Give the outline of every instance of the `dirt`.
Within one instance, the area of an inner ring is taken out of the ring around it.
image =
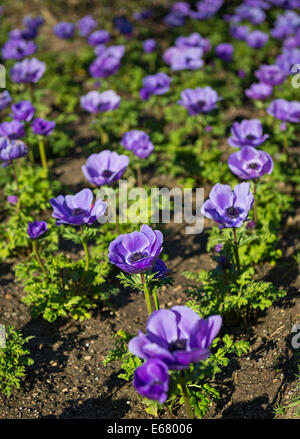
[[[144,328],[147,315],[143,296],[136,293],[121,289],[119,295],[113,299],[114,311],[108,308],[95,310],[89,320],[79,322],[69,319],[48,323],[41,319],[33,320],[30,316],[27,306],[20,301],[24,293],[21,285],[16,282],[13,272],[13,262],[1,264],[0,303],[1,324],[13,325],[26,336],[35,336],[28,344],[34,364],[28,368],[20,389],[13,392],[10,398],[0,396],[0,419],[21,418],[110,419],[151,418],[143,409],[131,384],[118,378],[119,364],[111,364],[104,368],[102,361],[113,346],[113,335],[121,328],[133,334]],[[268,419],[275,417],[274,409],[277,404],[288,404],[297,393],[297,356],[291,345],[292,328],[294,323],[300,322],[300,302],[299,291],[300,283],[299,266],[287,271],[285,263],[291,263],[291,254],[298,245],[300,208],[298,199],[296,203],[296,213],[286,218],[280,242],[284,253],[276,268],[265,266],[261,268],[262,277],[287,290],[287,296],[266,311],[259,313],[250,324],[223,328],[226,332],[238,339],[249,340],[251,348],[249,354],[231,361],[223,374],[217,377],[213,385],[220,389],[222,400],[212,406],[205,418]],[[186,236],[179,225],[169,225],[164,251],[169,256],[168,265],[173,271],[175,279],[174,286],[165,288],[160,297],[161,306],[168,308],[176,304],[184,304],[188,298],[184,292],[188,282],[182,274],[185,270],[194,271],[211,268],[213,263],[206,252],[206,234]],[[86,183],[80,170],[84,160],[80,155],[81,150],[77,148],[76,153],[71,159],[56,159],[54,165],[55,175],[62,183],[76,191]],[[294,417],[294,411],[289,411],[284,417]]]

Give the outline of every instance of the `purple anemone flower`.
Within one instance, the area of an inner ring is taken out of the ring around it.
[[[44,24],[44,18],[41,16],[31,17],[33,16],[25,16],[23,20],[23,24],[28,28],[34,28],[34,29],[38,28],[42,25]]]
[[[36,44],[32,41],[27,41],[24,39],[19,38],[21,39],[11,39],[6,42],[2,48],[2,58],[5,60],[20,60],[28,56],[34,54],[37,49],[37,48]]]
[[[0,136],[5,136],[9,138],[10,139],[16,139],[24,136],[25,134],[25,128],[23,123],[18,120],[14,120],[10,121],[6,121],[1,123],[0,126]]]
[[[142,225],[139,233],[138,230],[128,234],[122,234],[109,244],[109,261],[123,271],[133,274],[140,273],[144,273],[149,270],[152,270],[153,267],[162,250],[163,236],[161,232],[157,230],[153,230],[147,225]]]
[[[16,103],[11,106],[12,114],[11,116],[16,120],[29,122],[30,121],[31,121],[35,113],[35,107],[33,107],[30,101],[23,100]]]
[[[1,93],[0,94],[0,111],[4,109],[9,106],[12,101],[12,99],[10,93],[6,90],[5,90]]]
[[[259,49],[265,45],[268,41],[269,38],[267,34],[261,31],[257,30],[250,32],[247,36],[245,41],[250,47],[255,49]]]
[[[115,17],[114,19],[114,23],[115,27],[119,30],[120,33],[128,37],[130,37],[133,31],[133,26],[131,22],[124,16],[119,16],[121,17]]]
[[[108,90],[101,93],[97,91],[91,91],[85,95],[80,98],[80,103],[82,108],[89,112],[94,113],[98,113],[106,111],[111,111],[119,107],[120,103],[120,98],[113,90]]]
[[[89,188],[85,188],[73,196],[71,195],[64,196],[60,195],[55,198],[50,199],[50,203],[53,208],[53,212],[52,217],[57,218],[56,225],[67,224],[77,226],[84,224],[92,225],[97,219],[97,217],[103,216],[108,205],[100,199],[93,201],[93,193]]]
[[[246,39],[248,34],[249,34],[249,28],[248,26],[238,25],[231,25],[230,30],[230,32],[233,38],[240,40],[244,40]]]
[[[153,268],[152,273],[156,273],[154,277],[155,278],[162,278],[168,275],[171,271],[172,270],[169,270],[163,260],[162,260],[158,258],[155,263]]]
[[[271,85],[261,82],[260,83],[256,83],[252,84],[249,88],[245,90],[245,93],[248,98],[255,100],[264,100],[271,96],[273,92],[273,89]]]
[[[27,232],[31,240],[32,239],[36,239],[40,237],[46,233],[47,229],[47,223],[44,221],[34,221],[33,223],[29,222],[28,225]]]
[[[96,20],[90,15],[87,15],[81,19],[77,22],[78,32],[79,30],[79,35],[84,37],[87,36],[96,28],[97,24]]]
[[[181,100],[178,101],[179,104],[187,108],[189,115],[196,115],[202,113],[207,113],[217,108],[217,104],[222,98],[218,96],[217,92],[209,86],[205,86],[207,87],[201,88],[191,89],[189,88],[181,92]]]
[[[152,9],[148,9],[146,10],[142,10],[144,11],[134,13],[133,16],[134,19],[139,21],[144,20],[151,17],[153,15],[153,11]]]
[[[150,96],[154,94],[157,95],[161,95],[165,93],[169,90],[170,84],[172,80],[168,75],[162,72],[153,75],[149,75],[142,79],[143,88],[140,91],[140,95],[143,100],[148,100]]]
[[[92,77],[97,78],[104,78],[112,75],[116,73],[120,69],[121,65],[121,59],[124,53],[124,46],[112,46],[108,48],[102,45],[95,46],[95,51],[97,54],[96,58],[89,67],[89,71]]]
[[[123,137],[121,143],[127,150],[132,150],[135,155],[140,158],[145,158],[149,156],[153,151],[154,147],[148,135],[144,132],[140,130],[131,130],[126,132]]]
[[[10,73],[10,77],[13,82],[22,83],[29,83],[33,82],[34,83],[38,82],[43,75],[46,69],[46,65],[44,62],[40,61],[36,58],[32,58],[30,59],[26,58],[22,61],[17,63],[11,68]]]
[[[175,46],[178,48],[193,48],[197,47],[203,50],[203,52],[207,52],[211,49],[211,45],[210,41],[206,38],[203,38],[198,32],[194,32],[188,36],[182,36],[178,37],[175,41]]]
[[[35,134],[40,135],[49,136],[53,131],[56,125],[55,121],[52,121],[40,118],[37,118],[33,120],[32,125],[32,130]]]
[[[86,164],[82,166],[82,170],[85,176],[89,182],[97,186],[107,185],[119,180],[124,173],[129,163],[129,158],[125,155],[120,155],[115,152],[109,150],[105,150],[97,154],[93,154],[88,157]]]
[[[15,195],[12,195],[8,196],[6,200],[7,200],[7,202],[13,205],[16,205],[18,202],[18,197]]]
[[[267,109],[268,114],[272,115],[277,119],[285,122],[300,123],[300,102],[296,101],[289,101],[282,99],[274,99],[271,103]]]
[[[98,31],[94,31],[88,38],[88,44],[90,44],[92,46],[96,46],[100,44],[104,44],[108,42],[110,39],[110,34],[105,30],[96,30]]]
[[[0,161],[2,161],[3,162],[2,167],[5,167],[10,164],[13,160],[26,156],[28,153],[28,149],[27,145],[23,142],[19,140],[11,140],[7,137],[0,137]]]
[[[134,379],[133,384],[136,390],[143,396],[151,400],[154,400],[162,404],[166,401],[168,393],[169,385],[169,379],[168,368],[165,363],[157,359],[150,359],[145,363],[141,366],[136,369],[134,375]]]
[[[255,71],[255,75],[258,80],[262,83],[269,84],[267,85],[274,86],[280,84],[285,80],[286,76],[284,72],[275,64],[273,65],[261,65],[259,69]]]
[[[203,54],[203,49],[200,47],[188,47],[182,46],[184,47],[171,47],[166,50],[163,55],[163,59],[170,67],[172,71],[178,71],[187,69],[190,70],[195,70],[201,68],[205,62],[201,58]]]
[[[220,58],[222,60],[226,62],[228,62],[232,60],[234,49],[231,43],[222,43],[218,45],[217,45],[215,49],[216,56]]]
[[[273,161],[271,157],[268,153],[249,146],[245,146],[240,150],[230,155],[228,159],[228,165],[231,171],[241,179],[246,180],[259,178],[266,174],[271,174],[273,170]]]
[[[54,34],[60,38],[64,39],[68,39],[73,37],[75,29],[75,25],[73,23],[67,22],[61,22],[59,23],[53,27],[53,30]]]
[[[230,186],[217,183],[211,190],[208,201],[206,200],[201,209],[202,214],[206,217],[213,220],[219,224],[219,228],[234,228],[241,227],[244,222],[247,221],[249,212],[252,207],[254,201],[254,197],[250,191],[250,185],[247,181],[237,185],[236,185],[233,191],[232,191]]]
[[[156,41],[153,39],[148,39],[143,42],[143,49],[145,53],[150,53],[154,51],[156,47]]]
[[[222,323],[222,318],[217,315],[211,316],[206,319],[201,319],[198,314],[187,306],[174,306],[170,310],[166,309],[158,310],[152,313],[148,319],[146,327],[147,332],[145,336],[140,330],[138,335],[129,341],[128,348],[131,353],[145,360],[156,359],[163,361],[170,369],[178,370],[187,368],[192,363],[197,363],[208,358],[210,354],[209,349],[213,340],[220,330]]]
[[[245,119],[240,122],[234,122],[231,128],[231,137],[228,138],[228,143],[233,147],[238,148],[247,146],[256,147],[261,145],[265,140],[269,138],[269,134],[263,134],[263,129],[261,121],[258,119],[253,119],[247,120]]]

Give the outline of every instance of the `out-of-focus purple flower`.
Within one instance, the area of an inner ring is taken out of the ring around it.
[[[268,41],[269,37],[266,33],[259,30],[255,30],[255,31],[250,32],[247,36],[245,41],[250,47],[255,49],[259,49],[265,45]]]
[[[95,52],[97,57],[90,66],[89,69],[91,76],[98,78],[102,77],[107,77],[114,74],[118,71],[121,66],[121,58],[123,57],[125,50],[125,45],[111,46],[107,48],[103,45],[99,45],[95,47]]]
[[[229,145],[235,148],[246,147],[246,146],[257,147],[261,145],[265,140],[269,138],[269,134],[263,134],[263,129],[261,121],[258,119],[253,119],[247,120],[245,119],[240,122],[234,122],[231,128],[231,137],[228,138]]]
[[[104,44],[108,42],[110,39],[110,34],[105,30],[96,30],[98,31],[94,31],[88,38],[88,43],[92,46],[96,46],[100,44]]]
[[[280,84],[285,80],[286,76],[284,72],[276,65],[261,65],[259,69],[255,71],[255,75],[260,82],[268,84],[272,86],[274,86]]]
[[[16,205],[18,202],[18,197],[15,195],[10,195],[12,196],[8,196],[6,200],[7,200],[7,202],[13,205]]]
[[[31,121],[35,113],[35,107],[33,107],[30,101],[23,100],[16,103],[11,106],[12,114],[11,116],[16,120],[29,122],[30,121]]]
[[[145,158],[149,156],[153,151],[154,147],[149,137],[145,132],[138,130],[130,130],[124,134],[121,143],[127,150],[131,150],[137,157],[141,158]]]
[[[143,42],[143,49],[145,53],[150,53],[154,51],[156,47],[156,41],[153,39],[148,39]]]
[[[37,48],[36,44],[32,41],[27,41],[24,39],[10,39],[3,45],[2,50],[2,58],[5,60],[11,59],[14,60],[20,60],[34,53],[37,49]]]
[[[111,111],[119,107],[120,103],[120,97],[112,90],[108,90],[101,93],[97,91],[91,91],[86,94],[80,98],[80,103],[82,108],[89,112],[94,113],[98,113],[106,111]]]
[[[73,23],[67,22],[61,22],[59,23],[53,27],[53,30],[54,34],[60,38],[64,39],[68,39],[73,37],[75,29],[75,25]]]
[[[233,191],[232,191],[230,186],[217,183],[211,190],[208,201],[206,200],[201,209],[201,213],[206,217],[213,220],[219,224],[219,228],[234,228],[241,227],[244,222],[247,221],[249,212],[251,209],[254,201],[254,197],[250,191],[250,185],[247,181],[237,185],[236,185]]]
[[[251,229],[249,230],[256,228],[256,223],[253,221],[249,221],[246,226],[246,229]]]
[[[35,118],[32,123],[32,130],[35,134],[40,135],[49,136],[53,131],[56,125],[55,121],[52,121],[40,118]]]
[[[119,30],[120,33],[126,36],[131,36],[131,35],[133,31],[133,26],[131,22],[124,16],[119,16],[121,17],[115,17],[114,19],[114,23],[115,27]]]
[[[212,126],[210,125],[206,125],[208,126],[205,126],[204,130],[209,133],[212,131]]]
[[[286,122],[282,122],[279,127],[281,131],[286,131],[287,127],[287,123]]]
[[[271,35],[275,38],[279,39],[283,39],[293,34],[300,25],[300,18],[298,14],[296,12],[292,11],[287,11],[283,14],[278,14],[277,17],[274,28],[271,31]],[[279,6],[284,6],[280,4]],[[283,2],[281,3],[285,3],[287,2]]]
[[[235,25],[231,25],[230,29],[230,33],[233,38],[240,40],[246,40],[250,30],[249,26],[241,25],[237,25],[233,24]]]
[[[26,156],[28,152],[28,148],[26,144],[23,142],[19,140],[11,140],[7,137],[0,137],[0,161],[2,161],[3,162],[2,167],[5,167],[11,163],[11,161],[22,157]]]
[[[189,16],[193,19],[205,20],[210,18],[214,16],[218,11],[220,9],[224,2],[224,0],[201,0],[196,3],[197,11],[192,11],[191,9]]]
[[[88,181],[93,184],[97,186],[107,185],[119,180],[124,173],[129,163],[129,158],[125,155],[120,155],[115,152],[108,150],[104,150],[97,154],[93,154],[89,156],[85,165],[81,168],[83,173]]]
[[[165,93],[169,90],[170,84],[172,80],[167,74],[162,72],[158,72],[158,73],[153,75],[149,75],[144,78],[143,77],[142,83],[143,87],[140,91],[140,95],[143,100],[148,100],[151,95],[161,95]]]
[[[133,18],[138,21],[144,20],[151,17],[153,15],[153,11],[152,9],[148,9],[140,12],[137,12],[133,14]]]
[[[156,261],[162,250],[163,236],[161,232],[157,230],[152,230],[149,226],[145,224],[141,226],[140,232],[136,231],[128,234],[121,234],[109,244],[109,261],[125,272],[134,274],[137,273],[144,273],[147,271],[152,269]]]
[[[246,74],[246,73],[243,69],[239,69],[238,72],[238,77],[242,79],[245,78]]]
[[[284,48],[282,54],[278,55],[275,62],[279,67],[286,75],[290,75],[291,73],[295,73],[294,69],[294,65],[300,64],[300,49],[298,48],[288,49]]]
[[[161,309],[152,313],[148,319],[146,327],[147,332],[145,336],[140,330],[138,335],[129,341],[128,348],[131,353],[145,360],[158,359],[162,361],[167,365],[169,369],[179,370],[187,368],[192,363],[197,363],[208,358],[210,354],[209,349],[213,340],[220,330],[222,323],[222,318],[217,315],[211,316],[206,319],[201,319],[196,312],[186,306],[175,306],[170,309]]]
[[[25,128],[23,123],[17,120],[14,120],[10,121],[6,121],[1,123],[0,126],[0,136],[5,136],[9,138],[10,139],[16,139],[24,136],[25,134]]]
[[[224,244],[220,243],[221,244],[216,244],[214,248],[214,250],[218,253],[220,253],[222,250],[224,246]]]
[[[17,63],[11,68],[10,73],[10,77],[13,82],[22,83],[29,83],[33,82],[34,83],[38,82],[43,75],[46,69],[46,64],[43,62],[35,58],[30,59],[26,58],[22,61]]]
[[[42,25],[44,24],[44,18],[41,16],[31,17],[33,16],[25,16],[23,20],[23,24],[28,28],[34,28],[34,29],[38,28]]]
[[[177,71],[186,69],[193,70],[198,69],[202,67],[204,63],[201,57],[202,57],[203,53],[203,49],[199,47],[174,47],[176,46],[168,48],[164,53],[163,56],[164,61],[170,66],[172,71]]]
[[[222,43],[218,45],[217,45],[215,49],[215,53],[217,57],[218,57],[222,60],[228,62],[232,60],[234,49],[231,43]]]
[[[299,123],[300,121],[300,102],[296,101],[289,101],[282,99],[274,99],[271,103],[267,109],[268,114],[270,114],[279,120],[286,122]]]
[[[10,93],[6,90],[5,90],[1,93],[0,94],[0,111],[8,107],[12,101],[12,99]]]
[[[242,4],[235,9],[235,15],[242,21],[248,21],[255,25],[259,25],[260,24],[265,20],[266,16],[265,12],[261,9],[257,7],[250,7],[249,5],[243,4]]]
[[[207,52],[211,49],[211,45],[210,41],[206,38],[203,38],[198,32],[194,32],[188,36],[182,36],[178,37],[175,41],[175,47],[180,48],[189,48],[196,47],[200,48],[204,51],[202,52]]]
[[[273,92],[273,90],[272,86],[264,83],[254,83],[247,89],[245,91],[246,96],[254,100],[264,100],[271,96]]]
[[[169,385],[169,379],[168,368],[164,362],[154,358],[149,360],[141,366],[135,370],[133,384],[136,390],[143,396],[147,398],[158,402],[162,404],[167,400]]]
[[[27,232],[31,240],[36,239],[37,239],[46,233],[47,229],[47,223],[44,221],[34,221],[33,223],[29,222],[28,225]]]
[[[190,12],[190,4],[187,2],[181,1],[177,1],[172,5],[171,12],[181,14],[184,16],[188,16]]]
[[[169,270],[163,260],[159,259],[157,259],[155,263],[153,268],[152,273],[156,273],[157,274],[153,277],[156,278],[162,278],[168,275],[171,271],[172,270]]]
[[[172,27],[180,27],[184,25],[186,21],[186,16],[184,15],[179,11],[171,11],[165,16],[163,21],[165,25]]]
[[[107,207],[106,203],[99,199],[94,202],[93,192],[89,189],[85,188],[73,196],[69,195],[66,196],[60,195],[55,198],[50,199],[50,203],[53,209],[52,217],[56,218],[56,225],[67,224],[77,226],[84,224],[92,225],[97,219],[97,217],[104,215]]]
[[[79,35],[84,37],[89,35],[97,26],[97,22],[93,17],[92,15],[87,15],[85,16],[77,22],[77,26],[79,34]]]
[[[195,115],[203,113],[207,113],[217,108],[217,104],[222,98],[218,95],[216,91],[209,86],[203,88],[189,89],[189,88],[181,92],[181,100],[178,101],[179,104],[187,108],[189,115]]]
[[[230,155],[228,159],[228,165],[231,171],[241,179],[243,180],[254,179],[259,178],[266,174],[271,174],[273,170],[273,162],[271,156],[266,152],[249,146],[245,146],[240,150]]]

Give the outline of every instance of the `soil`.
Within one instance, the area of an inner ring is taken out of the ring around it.
[[[113,336],[120,328],[134,334],[145,325],[146,313],[144,298],[139,294],[121,289],[119,295],[113,299],[114,310],[107,308],[95,310],[89,320],[78,322],[71,319],[60,320],[50,324],[41,319],[33,320],[30,316],[27,306],[20,301],[24,293],[21,285],[16,282],[13,271],[13,261],[1,264],[0,303],[1,323],[21,329],[24,336],[35,336],[28,344],[35,365],[29,367],[19,390],[14,391],[10,398],[0,396],[0,419],[20,418],[113,419],[151,418],[139,403],[132,385],[118,378],[119,364],[111,364],[104,368],[102,361],[113,346]],[[239,358],[233,358],[223,374],[218,376],[213,384],[222,392],[222,400],[212,406],[205,418],[270,419],[275,417],[274,407],[279,404],[287,405],[296,394],[300,382],[296,377],[298,360],[291,344],[293,324],[300,322],[300,299],[299,295],[300,279],[299,268],[292,263],[292,254],[299,246],[300,200],[298,194],[293,215],[287,215],[283,228],[280,245],[283,250],[283,257],[274,268],[267,266],[261,267],[261,277],[287,290],[287,296],[266,311],[260,313],[247,325],[226,327],[226,332],[235,338],[249,341],[251,346],[249,354]],[[174,286],[165,288],[160,297],[161,307],[169,307],[185,303],[187,298],[184,292],[188,282],[182,274],[185,270],[192,271],[212,268],[213,263],[205,250],[207,236],[205,232],[199,235],[186,235],[180,226],[170,224],[167,229],[169,233],[163,250],[169,256],[168,265],[173,271],[175,280]],[[83,187],[85,181],[80,169],[84,161],[80,156],[82,149],[78,146],[72,158],[56,159],[53,169],[62,183],[75,190]],[[290,409],[286,415],[278,416],[291,418],[296,414]],[[165,184],[162,177],[160,184]]]

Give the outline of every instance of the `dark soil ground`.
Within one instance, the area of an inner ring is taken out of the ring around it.
[[[120,328],[134,334],[145,325],[146,315],[144,297],[123,289],[113,301],[115,311],[108,309],[95,310],[91,319],[81,322],[65,319],[50,324],[41,319],[33,320],[21,299],[24,294],[22,287],[15,281],[12,267],[14,262],[1,264],[0,293],[0,309],[1,323],[22,330],[24,336],[34,335],[28,346],[35,364],[29,368],[20,389],[14,392],[10,398],[0,396],[0,419],[23,418],[61,418],[66,419],[83,418],[114,419],[151,418],[143,409],[131,384],[117,378],[120,366],[114,363],[103,368],[102,361],[113,346],[113,336]],[[287,405],[299,391],[300,380],[296,378],[298,359],[291,345],[292,328],[294,324],[300,322],[299,269],[292,261],[292,253],[299,248],[300,207],[299,197],[296,201],[296,213],[286,216],[280,245],[284,253],[276,268],[266,266],[260,267],[262,279],[270,280],[287,291],[287,296],[265,312],[258,314],[247,326],[227,327],[226,332],[238,339],[249,340],[251,347],[249,354],[231,361],[224,375],[218,377],[213,384],[220,390],[223,396],[220,402],[212,407],[206,418],[270,419],[275,417],[275,406]],[[185,236],[183,229],[177,225],[168,225],[169,236],[163,250],[169,255],[168,267],[173,270],[175,278],[174,286],[166,288],[160,295],[161,307],[169,307],[186,302],[187,298],[184,292],[188,282],[182,274],[185,270],[192,271],[211,268],[213,263],[206,253],[206,234]],[[80,169],[85,159],[80,157],[81,150],[78,146],[72,159],[57,159],[53,168],[60,181],[75,191],[86,183]],[[294,417],[296,412],[289,410],[279,417]],[[166,183],[166,176],[159,181],[162,186]]]

